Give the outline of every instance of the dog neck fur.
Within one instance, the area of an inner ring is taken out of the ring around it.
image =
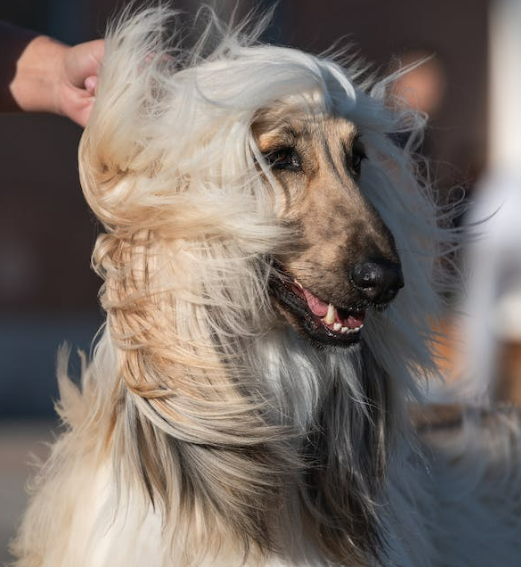
[[[281,329],[269,333],[260,341],[253,342],[243,363],[250,368],[251,384],[268,382],[270,391],[252,393],[241,387],[241,395],[250,402],[260,396],[267,407],[258,404],[256,421],[249,410],[239,415],[241,440],[217,440],[219,421],[230,419],[236,424],[237,415],[230,416],[214,402],[215,425],[205,412],[205,424],[187,424],[201,431],[210,427],[214,438],[206,443],[195,443],[171,431],[171,427],[182,428],[161,405],[143,403],[143,395],[136,396],[118,381],[107,383],[109,360],[117,377],[119,350],[114,350],[108,330],[99,344],[95,358],[84,378],[83,400],[98,410],[88,416],[90,423],[105,424],[103,451],[114,467],[119,492],[100,517],[135,515],[129,511],[142,510],[143,523],[150,513],[143,512],[152,507],[162,520],[164,535],[173,550],[188,549],[183,565],[197,565],[226,553],[230,547],[236,551],[241,548],[250,561],[257,555],[259,559],[267,553],[279,552],[295,562],[306,561],[319,549],[336,564],[352,564],[377,551],[380,528],[376,510],[384,475],[389,431],[386,384],[375,382],[383,376],[379,371],[362,372],[363,354],[356,348],[349,355],[303,350],[300,338],[291,331]],[[114,408],[114,395],[119,398],[118,417],[102,415]],[[64,394],[62,403],[74,413],[73,406]],[[295,355],[299,360],[297,376],[294,364]]]

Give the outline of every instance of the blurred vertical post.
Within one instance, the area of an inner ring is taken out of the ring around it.
[[[489,170],[521,176],[521,0],[495,0],[491,3],[490,14],[490,36],[489,97],[490,102],[489,113]]]
[[[512,203],[504,203],[505,207],[520,205],[521,183],[521,0],[496,0],[491,4],[490,27],[490,127],[489,169],[511,179],[514,186],[512,190],[517,193],[517,199]],[[519,320],[521,313],[521,240],[515,239],[511,246],[513,270],[516,274],[511,282],[499,281],[502,292],[497,305],[497,323],[500,328],[501,340],[499,346],[499,358],[496,394],[499,399],[521,405],[521,324]],[[520,207],[515,216],[521,215]]]
[[[477,237],[470,247],[468,256],[469,266],[468,299],[465,307],[468,317],[465,336],[468,340],[467,365],[471,388],[477,396],[521,404],[521,119],[521,0],[495,0],[490,4],[489,29],[489,139],[487,173],[477,187],[476,200],[468,217],[472,232],[477,233]]]

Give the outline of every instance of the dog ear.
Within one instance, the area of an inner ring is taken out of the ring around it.
[[[320,533],[319,544],[329,556],[335,558],[335,564],[365,563],[364,558],[371,556],[379,557],[383,551],[385,543],[382,538],[381,514],[376,503],[380,500],[387,469],[388,450],[394,441],[393,436],[396,426],[394,422],[398,400],[393,399],[390,378],[377,362],[366,344],[362,343],[359,353],[352,360],[357,374],[346,373],[332,383],[331,388],[324,399],[316,423],[308,436],[305,453],[314,466],[309,468],[306,475],[307,492],[303,494],[303,501],[316,525],[316,533]]]
[[[102,70],[100,81],[100,90],[89,122],[82,137],[79,150],[79,164],[81,184],[88,203],[101,221],[108,227],[128,226],[135,222],[135,212],[133,206],[135,202],[136,187],[143,178],[148,178],[154,175],[154,168],[157,161],[156,157],[147,147],[147,137],[143,131],[143,114],[147,96],[145,75],[141,78],[136,76],[139,72],[131,67],[132,63],[125,63],[117,74],[112,72],[119,53],[106,53],[107,66]]]

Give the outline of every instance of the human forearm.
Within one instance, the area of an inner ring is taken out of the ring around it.
[[[68,47],[46,36],[36,36],[29,41],[17,62],[16,73],[10,84],[10,92],[17,106],[24,111],[35,111],[61,113],[60,102],[60,83],[61,69]]]
[[[11,84],[14,82],[18,72],[18,62],[28,45],[38,34],[1,22],[0,23],[0,112],[21,110],[21,106],[17,101],[11,89]]]

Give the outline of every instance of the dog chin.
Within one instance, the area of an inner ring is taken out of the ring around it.
[[[333,331],[322,325],[318,325],[314,319],[308,316],[297,315],[294,311],[289,309],[278,299],[276,300],[277,308],[291,328],[300,336],[308,342],[314,347],[319,349],[330,348],[340,348],[344,349],[353,347],[359,344],[363,333],[362,329],[349,334],[341,334]]]

